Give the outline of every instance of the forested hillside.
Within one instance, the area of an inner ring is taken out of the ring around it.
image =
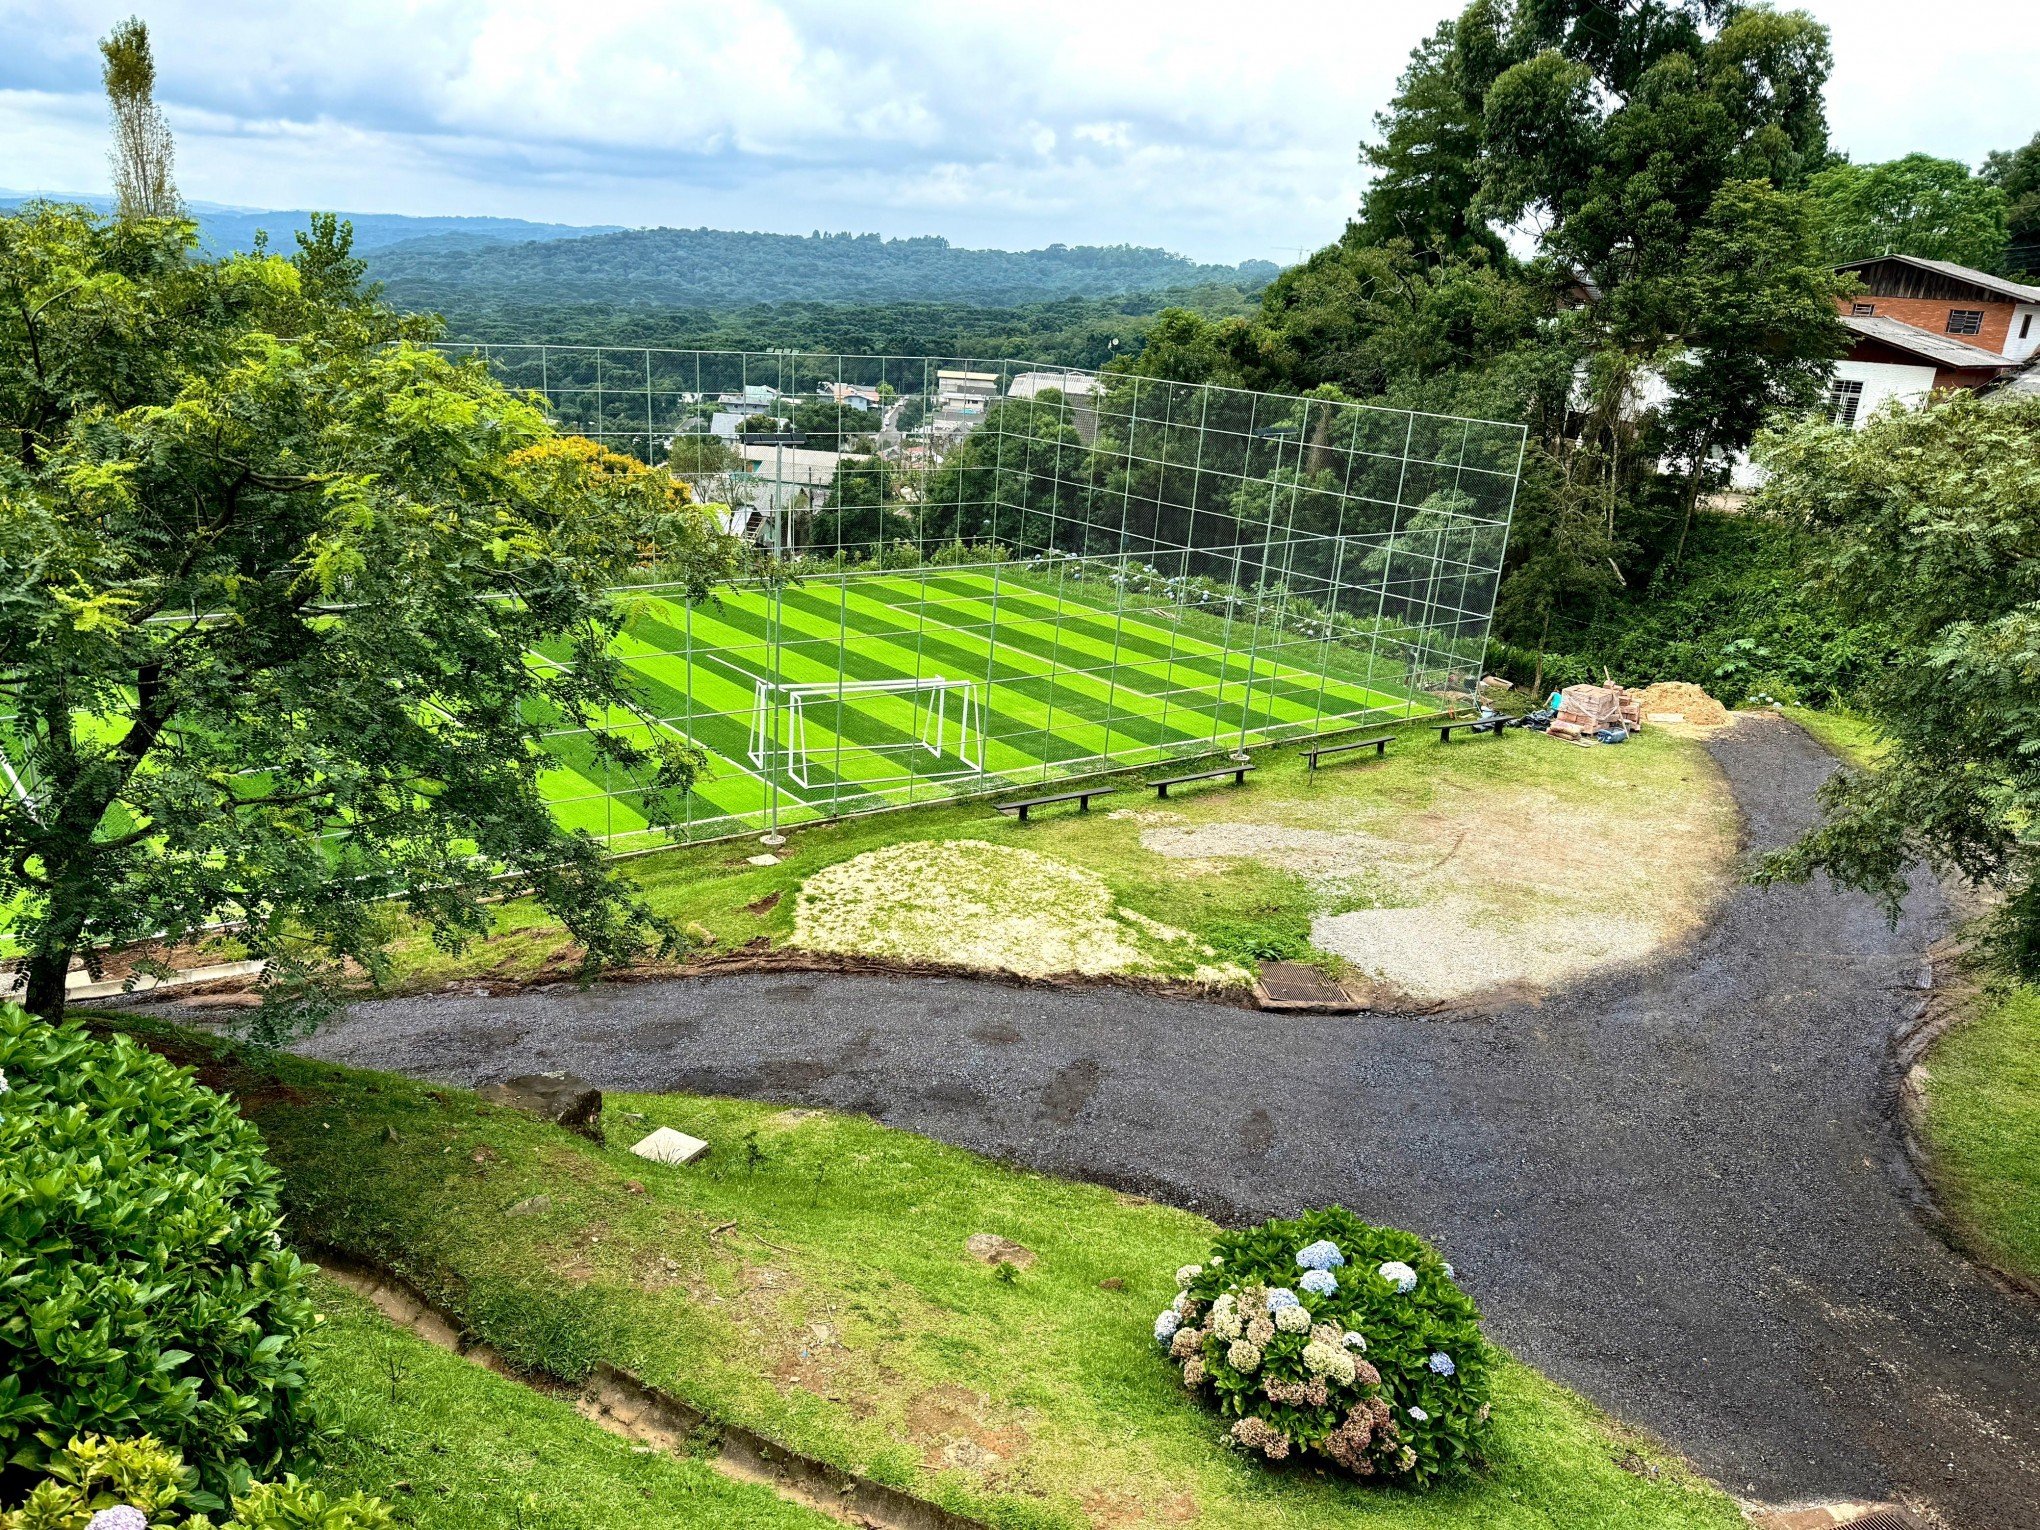
[[[1073,297],[1012,307],[965,301],[854,304],[807,302],[749,305],[724,312],[704,308],[660,309],[565,300],[522,303],[451,291],[442,309],[449,337],[468,340],[748,351],[784,349],[845,354],[1005,358],[1096,368],[1139,348],[1163,311],[1188,311],[1213,320],[1250,313],[1256,298],[1238,285],[1210,285],[1102,298]]]
[[[764,303],[924,303],[955,299],[986,306],[1008,306],[1073,297],[1105,297],[1214,283],[1261,287],[1277,273],[1274,264],[1254,260],[1237,267],[1203,265],[1156,248],[1061,246],[1018,252],[959,248],[938,237],[885,240],[876,235],[791,235],[663,228],[521,243],[484,242],[460,237],[419,239],[373,253],[370,270],[399,306],[444,311],[578,301],[618,308],[729,309]]]

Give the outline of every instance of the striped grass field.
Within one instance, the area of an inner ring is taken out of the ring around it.
[[[651,591],[635,597],[617,650],[636,673],[642,717],[611,720],[642,736],[659,727],[695,741],[709,756],[708,768],[686,800],[685,838],[702,838],[758,826],[774,805],[781,824],[1209,753],[1245,741],[1254,743],[1435,710],[1436,702],[1408,687],[1404,650],[1303,637],[1148,602],[1126,604],[1109,588],[1000,569],[930,568],[891,574],[859,573],[791,584],[774,593],[752,586],[692,608]],[[658,842],[627,783],[612,780],[583,733],[545,735],[554,762],[543,783],[561,821],[627,847]],[[956,694],[949,695],[940,750],[926,750],[931,692],[834,693],[836,684],[939,679],[970,682],[984,761],[979,775],[975,740],[964,758]],[[783,706],[769,711],[770,731],[753,759],[754,702],[758,681],[818,687],[804,703],[805,786],[788,770],[792,728]]]

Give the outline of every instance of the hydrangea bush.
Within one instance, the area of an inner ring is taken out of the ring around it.
[[[272,1474],[306,1425],[303,1339],[316,1322],[304,1266],[282,1243],[274,1174],[257,1133],[228,1099],[196,1083],[191,1073],[123,1037],[98,1040],[73,1023],[53,1027],[9,1003],[0,1008],[0,1293],[0,1497],[74,1435],[156,1436],[198,1471],[208,1490],[223,1497],[251,1479]]]
[[[1438,1254],[1416,1235],[1368,1224],[1335,1206],[1219,1237],[1209,1261],[1177,1270],[1178,1297],[1155,1320],[1154,1337],[1182,1371],[1185,1386],[1215,1402],[1237,1446],[1273,1461],[1314,1456],[1358,1476],[1387,1478],[1417,1488],[1468,1469],[1477,1460],[1490,1410],[1491,1352],[1480,1334],[1478,1312]]]
[[[211,1502],[197,1490],[197,1474],[153,1437],[114,1442],[97,1436],[81,1436],[49,1454],[42,1469],[47,1474],[11,1512],[0,1504],[0,1530],[197,1530],[391,1530],[395,1521],[382,1501],[356,1494],[334,1499],[287,1476],[280,1482],[247,1485],[234,1496],[226,1518],[184,1513],[194,1504]]]

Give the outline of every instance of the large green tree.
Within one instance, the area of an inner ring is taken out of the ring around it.
[[[2007,241],[2007,200],[2005,190],[1958,161],[1916,153],[1891,161],[1866,165],[1840,164],[1816,173],[1807,184],[1814,201],[1815,223],[1827,260],[1839,262],[1892,252],[1942,260],[1986,270],[1999,269]]]
[[[652,559],[697,594],[734,568],[732,548],[670,476],[554,432],[537,406],[418,343],[429,334],[361,290],[345,227],[323,218],[294,255],[200,259],[189,222],[136,218],[105,222],[78,208],[42,206],[0,220],[0,735],[11,779],[0,799],[0,900],[26,957],[29,1006],[48,1017],[63,1010],[67,966],[133,940],[184,938],[226,921],[287,992],[353,965],[378,975],[396,909],[450,944],[487,931],[493,894],[528,889],[569,927],[595,964],[617,959],[668,932],[608,868],[596,841],[558,827],[541,792],[538,728],[583,727],[592,753],[644,784],[648,817],[672,814],[697,765],[686,746],[629,727],[629,674],[608,651],[624,613],[604,592],[632,564]]]
[[[2040,274],[2040,132],[2025,144],[2013,150],[1991,152],[1986,161],[1982,177],[2002,193],[2006,202],[2008,244],[2004,269],[2017,274]]]
[[[1758,507],[1810,532],[1819,587],[1850,619],[1879,628],[1896,649],[1855,698],[1892,745],[1875,772],[1838,775],[1825,791],[1826,818],[1811,834],[1764,863],[1764,878],[1802,880],[1817,871],[1879,895],[1895,913],[1912,866],[1925,861],[2008,893],[1999,926],[2006,953],[2025,976],[2040,975],[2040,853],[2031,831],[2040,811],[2040,522],[2040,398],[1955,393],[1925,409],[1880,411],[1858,432],[1808,420],[1766,441],[1763,454],[1772,471]]]

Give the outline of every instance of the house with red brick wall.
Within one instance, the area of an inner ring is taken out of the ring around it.
[[[1903,255],[1889,254],[1839,265],[1836,270],[1855,275],[1866,290],[1854,298],[1841,300],[1842,322],[1852,332],[1852,348],[1837,365],[1827,402],[1837,423],[1855,426],[1892,398],[1918,404],[1937,390],[1987,388],[2040,351],[2040,289],[1952,263]]]

